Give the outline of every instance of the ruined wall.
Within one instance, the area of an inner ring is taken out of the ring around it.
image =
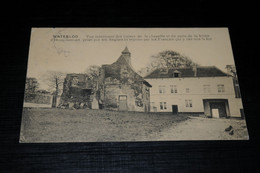
[[[61,98],[61,102],[60,100],[61,105],[66,106],[64,107],[69,107],[70,104],[74,106],[74,104],[76,108],[82,107],[83,108],[90,108],[92,107],[93,95],[91,87],[90,89],[90,84],[88,80],[89,80],[88,75],[84,74],[68,74],[65,79],[64,81],[63,88],[63,92]]]
[[[149,90],[147,90],[145,85],[140,82],[141,81],[130,83],[132,84],[125,83],[121,83],[121,81],[110,77],[105,79],[104,88],[104,108],[108,109],[117,110],[118,110],[119,102],[119,95],[123,95],[127,96],[127,105],[128,111],[145,111],[145,107],[146,108],[148,112],[149,108]]]

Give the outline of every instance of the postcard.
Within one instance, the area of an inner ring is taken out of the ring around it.
[[[32,28],[31,33],[27,72],[25,87],[20,136],[20,143],[84,142],[120,142],[143,141],[225,140],[249,140],[243,106],[228,28]]]

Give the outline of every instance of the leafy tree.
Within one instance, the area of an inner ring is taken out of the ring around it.
[[[90,67],[89,65],[85,71],[85,73],[89,75],[94,78],[95,77],[96,79],[99,75],[100,66],[94,65],[90,65]]]
[[[87,68],[85,71],[85,72],[89,77],[89,82],[91,85],[92,89],[95,89],[95,91],[98,87],[98,79],[100,70],[100,66],[94,65],[92,65],[88,67]]]
[[[148,74],[156,69],[161,68],[167,69],[183,67],[191,67],[195,65],[198,65],[189,58],[189,57],[182,55],[179,53],[175,51],[170,50],[166,50],[161,52],[151,57],[151,62],[145,67],[138,71],[143,76],[147,75]]]

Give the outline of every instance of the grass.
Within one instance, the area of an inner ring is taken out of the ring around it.
[[[20,138],[20,142],[96,142],[129,141],[160,141],[183,140],[248,140],[248,134],[245,120],[231,119],[221,119],[193,117],[189,117],[190,114],[173,115],[171,114],[130,112],[125,112],[102,110],[93,110],[81,109],[75,110],[48,108],[24,108],[23,112]],[[235,134],[231,135],[229,133],[224,130],[231,125]]]
[[[88,110],[84,109],[74,110],[63,109],[45,108],[24,108],[23,113],[21,131],[20,142],[93,142],[116,141],[144,141],[155,140],[157,135],[163,131],[182,121],[188,120],[188,115],[180,115],[178,116],[170,114],[166,114],[162,115],[151,113],[127,112],[123,112],[103,110]]]

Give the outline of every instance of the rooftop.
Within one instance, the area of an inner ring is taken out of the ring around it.
[[[195,67],[178,68],[166,69],[157,69],[155,70],[145,77],[145,78],[149,79],[150,78],[171,78],[182,77],[180,78],[189,77],[216,77],[223,76],[227,76],[229,75],[225,73],[216,67],[214,66],[199,66]],[[180,75],[175,75],[177,73]]]
[[[130,53],[127,47],[127,45],[124,50],[123,49],[122,54]]]

